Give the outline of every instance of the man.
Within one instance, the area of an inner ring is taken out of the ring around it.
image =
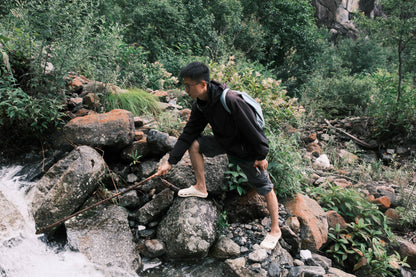
[[[221,154],[226,153],[232,163],[238,164],[247,176],[250,183],[256,187],[257,192],[265,197],[271,220],[271,231],[261,243],[261,247],[273,250],[281,236],[278,220],[278,202],[267,171],[268,163],[266,159],[269,148],[267,139],[262,129],[257,123],[255,114],[251,107],[235,92],[229,91],[226,97],[226,103],[232,113],[226,111],[220,99],[222,92],[228,86],[210,80],[209,69],[205,64],[198,62],[192,62],[182,69],[180,76],[184,83],[186,91],[191,98],[196,100],[193,105],[190,118],[178,140],[171,152],[167,161],[160,165],[158,175],[166,175],[173,165],[180,161],[187,149],[188,150],[196,178],[196,185],[179,191],[177,196],[184,197],[194,196],[204,198],[208,196],[205,180],[203,155],[210,157]],[[211,125],[214,136],[201,136],[202,132],[208,123]]]

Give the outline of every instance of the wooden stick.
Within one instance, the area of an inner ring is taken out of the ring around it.
[[[339,128],[332,126],[330,122],[326,119],[324,119],[326,123],[327,123],[329,127],[335,129],[335,130],[340,132],[354,140],[356,143],[369,149],[374,149],[378,147],[369,144],[361,140],[354,136]]]
[[[162,178],[161,177],[161,181],[166,185],[172,190],[176,192],[178,192],[180,189],[171,183],[166,180]]]
[[[73,217],[78,215],[86,211],[103,203],[127,192],[137,188],[137,187],[159,175],[156,173],[151,176],[130,187],[123,191],[113,195],[96,203],[81,210],[73,214],[43,228],[37,231],[36,230],[36,234],[40,234],[45,232],[45,231],[62,223]]]

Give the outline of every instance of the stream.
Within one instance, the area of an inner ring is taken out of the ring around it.
[[[30,199],[28,199],[27,192],[36,183],[24,182],[24,176],[18,176],[22,166],[8,166],[6,167],[0,167],[0,191],[8,201],[8,205],[14,205],[16,209],[21,215],[14,215],[15,220],[20,220],[23,218],[22,228],[14,231],[16,233],[10,234],[6,238],[2,236],[4,230],[0,227],[0,277],[20,277],[29,276],[34,277],[57,276],[67,277],[72,276],[82,277],[83,276],[93,277],[106,276],[81,253],[72,251],[59,245],[51,245],[46,243],[44,236],[35,234],[35,223],[32,216],[29,211],[29,207]],[[5,217],[3,209],[0,213],[1,218]]]

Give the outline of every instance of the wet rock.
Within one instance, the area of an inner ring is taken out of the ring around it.
[[[48,171],[31,191],[32,207],[32,211],[38,229],[42,228],[70,215],[79,209],[98,186],[105,173],[105,162],[96,150],[88,146],[81,146],[74,150],[66,157],[55,164]]]
[[[134,244],[132,235],[127,218],[128,214],[122,207],[114,205],[110,205],[105,207],[100,206],[90,210],[71,219],[65,223],[68,239],[68,245],[72,248],[82,253],[91,261],[96,264],[106,267],[119,268],[132,274],[139,270],[141,266],[141,259]]]
[[[173,204],[166,215],[159,224],[157,232],[157,238],[163,241],[166,245],[167,253],[167,257],[178,260],[183,259],[195,259],[206,256],[211,246],[215,240],[217,216],[217,210],[211,202],[204,199],[193,197],[187,198],[176,198]]]

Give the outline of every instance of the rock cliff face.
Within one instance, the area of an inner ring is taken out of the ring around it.
[[[358,31],[352,22],[353,14],[358,12],[370,17],[373,18],[381,15],[381,10],[379,5],[376,0],[313,0],[312,3],[316,10],[315,16],[317,17],[317,22],[319,26],[325,26],[331,29],[332,34],[336,37],[338,35],[346,36],[354,38],[357,35]]]

